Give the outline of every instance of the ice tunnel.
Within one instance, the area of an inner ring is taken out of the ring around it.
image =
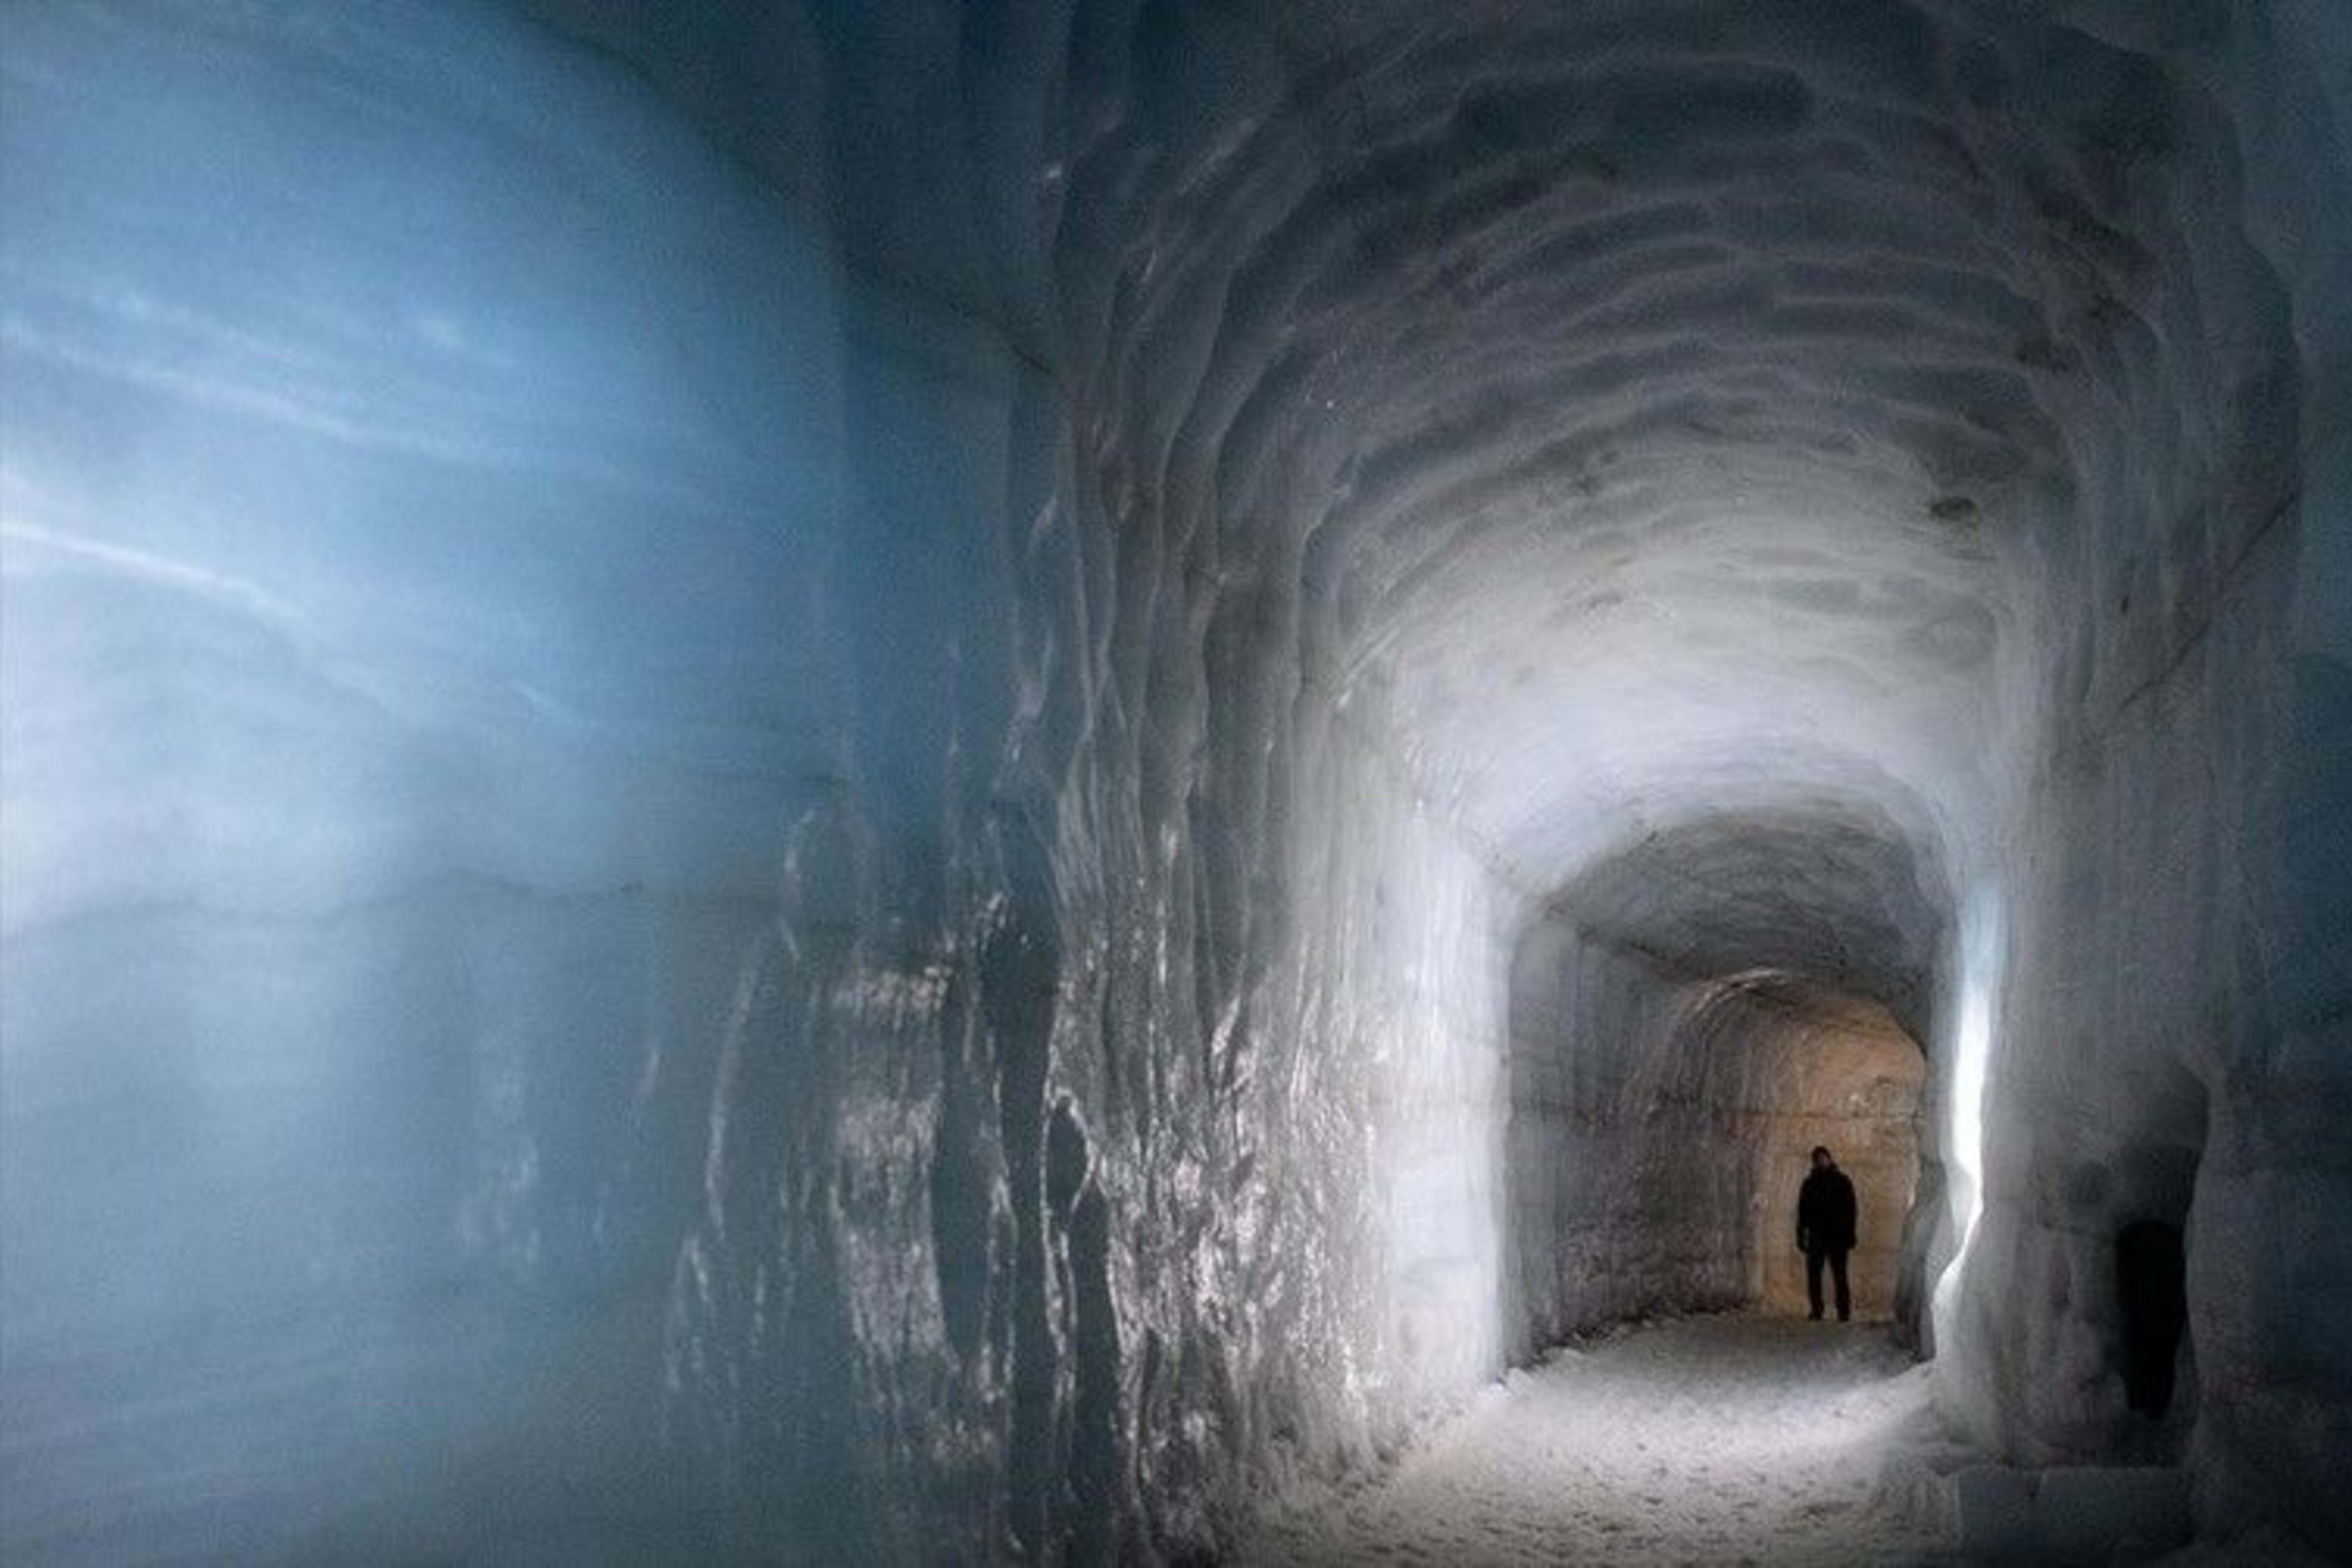
[[[19,0],[0,15],[0,1556],[11,1561],[1200,1562],[1241,1553],[1272,1500],[1381,1476],[1510,1369],[1627,1318],[1802,1308],[1787,1215],[1811,1146],[1833,1145],[1863,1188],[1856,1293],[1931,1365],[1937,1430],[2007,1487],[2153,1476],[2216,1547],[2352,1554],[2352,15],[2333,0],[1488,0],[325,4]]]

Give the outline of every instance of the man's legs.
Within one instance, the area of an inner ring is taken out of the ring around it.
[[[1829,1253],[1829,1261],[1834,1283],[1835,1301],[1838,1321],[1848,1322],[1851,1317],[1851,1298],[1848,1271],[1848,1251],[1841,1247]],[[1814,1293],[1817,1304],[1819,1292],[1817,1284]]]
[[[1818,1247],[1807,1247],[1806,1252],[1806,1273],[1811,1320],[1818,1321],[1822,1318],[1823,1310],[1822,1272],[1825,1252]]]

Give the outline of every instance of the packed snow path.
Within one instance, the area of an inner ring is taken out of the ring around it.
[[[1382,1483],[1281,1511],[1265,1521],[1242,1555],[1252,1563],[1848,1564],[1948,1562],[1942,1546],[1874,1498],[1885,1449],[1927,1403],[1930,1373],[1891,1344],[1884,1329],[1746,1316],[1687,1320],[1553,1353],[1545,1366],[1517,1373],[1433,1436]]]

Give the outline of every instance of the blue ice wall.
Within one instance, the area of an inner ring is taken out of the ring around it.
[[[5,58],[5,1128],[0,1128],[5,1550],[13,1557],[900,1560],[1193,1550],[1220,1539],[1254,1465],[1347,1463],[1493,1363],[1493,1100],[1507,892],[1323,692],[1301,700],[1279,605],[1202,562],[1175,506],[1142,516],[1086,460],[1051,349],[1037,149],[1048,66],[1016,26],[965,32],[917,7],[735,40],[560,16],[562,32],[482,10],[185,7],[64,10],[12,18]],[[957,90],[915,104],[900,74]]]
[[[823,595],[844,508],[842,311],[820,228],[683,127],[622,71],[496,14],[467,7],[225,8],[11,7],[5,46],[0,612],[0,931],[5,931],[0,1148],[6,1557],[125,1561],[150,1552],[339,1556],[384,1531],[406,1552],[628,1494],[656,1450],[660,1324],[706,1103],[673,1080],[704,1074],[748,944],[772,919],[790,821],[842,768],[843,637]]]

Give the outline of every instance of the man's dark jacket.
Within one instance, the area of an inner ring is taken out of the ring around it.
[[[1797,1240],[1801,1247],[1826,1252],[1849,1251],[1854,1246],[1856,1226],[1856,1202],[1853,1184],[1842,1171],[1833,1165],[1810,1173],[1801,1185],[1798,1208]]]

